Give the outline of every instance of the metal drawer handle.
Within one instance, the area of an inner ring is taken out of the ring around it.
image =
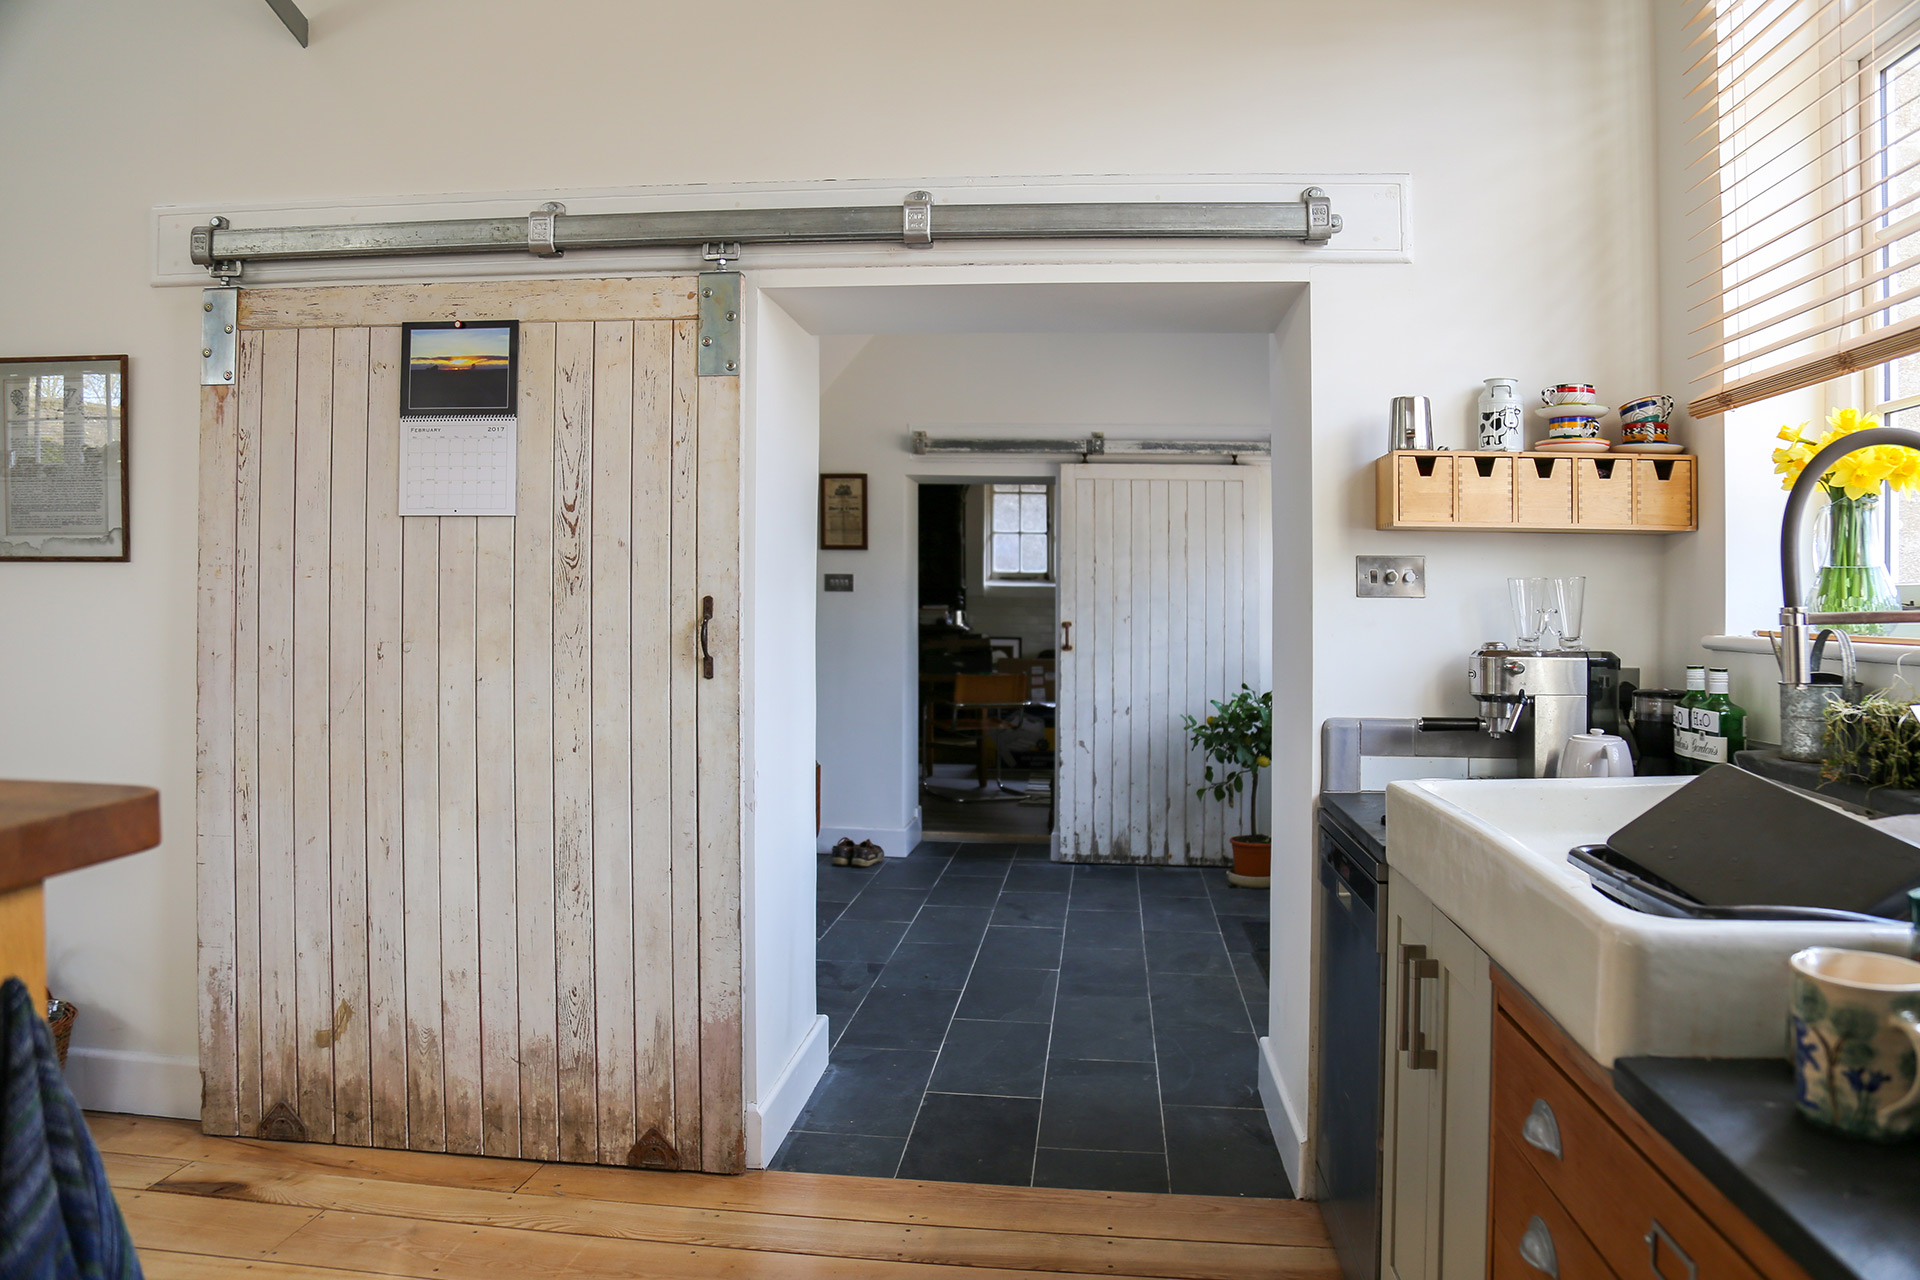
[[[699,630],[699,645],[701,653],[703,678],[710,680],[714,678],[714,663],[709,646],[709,627],[714,615],[714,602],[712,596],[704,596],[702,603],[702,611]]]
[[[1558,1279],[1557,1255],[1548,1225],[1538,1215],[1531,1217],[1519,1245],[1519,1251],[1523,1260],[1535,1269]]]
[[[1425,945],[1403,944],[1401,948],[1402,990],[1400,1033],[1400,1048],[1408,1052],[1408,1067],[1413,1070],[1437,1070],[1439,1052],[1429,1044],[1427,1030],[1423,1024],[1419,999],[1420,983],[1427,979],[1437,979],[1441,972],[1440,961],[1427,958]]]
[[[1353,895],[1350,889],[1344,884],[1336,884],[1334,891],[1335,898],[1344,909],[1351,911],[1353,907]]]
[[[1551,1155],[1557,1159],[1564,1159],[1561,1135],[1555,1114],[1549,1104],[1544,1100],[1536,1099],[1522,1127],[1522,1136],[1528,1144]]]
[[[1687,1280],[1698,1280],[1698,1269],[1694,1262],[1663,1227],[1656,1220],[1652,1220],[1649,1230],[1644,1239],[1649,1248],[1649,1260],[1652,1273],[1663,1280],[1667,1279],[1661,1267],[1662,1241],[1668,1251],[1678,1259],[1685,1270]]]

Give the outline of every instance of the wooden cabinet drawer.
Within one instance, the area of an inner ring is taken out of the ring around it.
[[[1689,529],[1694,525],[1694,460],[1690,458],[1641,458],[1633,459],[1634,524],[1650,528]]]
[[[1492,1191],[1490,1207],[1489,1270],[1491,1280],[1540,1280],[1550,1274],[1560,1280],[1614,1280],[1614,1275],[1591,1243],[1510,1140],[1497,1136],[1492,1143]],[[1552,1252],[1542,1255],[1543,1240]]]
[[[1451,523],[1454,519],[1454,459],[1441,455],[1400,454],[1395,457],[1397,472],[1397,519],[1404,523]]]
[[[1564,528],[1573,524],[1574,459],[1564,457],[1529,456],[1516,460],[1516,521],[1523,525]]]
[[[1576,457],[1575,464],[1574,503],[1576,526],[1605,526],[1625,528],[1631,524],[1633,512],[1633,468],[1627,458]]]
[[[1699,1280],[1756,1280],[1759,1274],[1597,1107],[1593,1101],[1503,1012],[1494,1019],[1493,1128],[1495,1144],[1506,1142],[1557,1199],[1608,1265],[1621,1276],[1636,1280],[1688,1280],[1697,1273]],[[1528,1129],[1537,1104],[1544,1104],[1545,1113]]]
[[[1465,456],[1454,460],[1455,484],[1455,522],[1469,525],[1500,525],[1514,523],[1514,483],[1515,459],[1510,457]]]

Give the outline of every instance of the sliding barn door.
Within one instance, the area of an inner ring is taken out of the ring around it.
[[[699,376],[692,278],[243,291],[237,385],[205,389],[201,448],[199,810],[203,1127],[212,1133],[584,1162],[730,1171],[742,1168],[739,916],[739,379]],[[400,323],[519,319],[517,514],[510,517],[399,517]]]
[[[1244,683],[1263,693],[1270,687],[1271,479],[1266,466],[1141,466],[1100,464],[1062,466],[1059,502],[1059,616],[1073,648],[1059,652],[1057,857],[1070,861],[1217,865],[1230,861],[1229,837],[1253,829],[1244,797],[1236,810],[1195,796],[1205,762],[1188,744],[1181,716],[1205,717],[1210,701],[1231,697]]]

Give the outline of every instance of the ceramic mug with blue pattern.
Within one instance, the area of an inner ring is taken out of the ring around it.
[[[1798,1108],[1811,1121],[1844,1134],[1879,1141],[1895,1141],[1920,1136],[1920,962],[1889,954],[1814,946],[1791,956],[1791,1027]]]

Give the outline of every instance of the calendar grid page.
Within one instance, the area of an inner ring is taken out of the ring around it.
[[[399,515],[406,516],[514,516],[515,510],[517,459],[517,418],[510,416],[401,418]]]

